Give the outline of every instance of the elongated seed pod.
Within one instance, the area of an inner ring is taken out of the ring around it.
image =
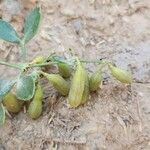
[[[89,79],[88,74],[85,70],[85,81],[83,95],[82,96],[82,100],[81,104],[83,104],[87,102],[89,98],[89,92],[90,94],[89,89]]]
[[[43,91],[41,86],[38,82],[36,89],[36,91],[34,95],[34,99],[41,101],[43,97]]]
[[[32,60],[31,64],[39,64],[44,63],[44,62],[46,58],[47,57],[41,55],[36,57]]]
[[[73,76],[69,93],[68,102],[70,106],[76,108],[74,107],[78,107],[81,103],[82,101],[83,91],[84,93],[85,81],[85,71],[82,65],[78,59],[77,60],[77,65],[76,70]]]
[[[30,104],[28,109],[28,113],[29,115],[32,119],[36,119],[40,117],[42,113],[42,101],[37,101],[33,100]]]
[[[42,105],[43,91],[40,85],[41,84],[38,84],[36,89],[34,97],[29,106],[28,111],[29,116],[33,119],[36,119],[40,117],[42,113]]]
[[[68,95],[70,86],[69,87],[69,83],[63,78],[58,74],[52,74],[44,73],[45,72],[41,73],[48,79],[50,83],[52,83],[55,89],[64,96]]]
[[[103,81],[102,77],[102,73],[101,69],[98,69],[96,72],[91,75],[89,83],[91,93],[92,92],[93,92],[97,90],[102,83],[102,79]]]
[[[71,69],[69,65],[65,63],[58,63],[58,68],[59,72],[62,77],[66,78],[70,77],[71,73]]]
[[[13,93],[9,92],[3,99],[3,103],[4,105],[8,111],[13,113],[17,113],[21,110],[23,103],[22,101],[19,101]]]
[[[113,76],[118,80],[123,83],[127,84],[131,84],[132,82],[132,75],[129,73],[119,68],[114,66],[111,64],[109,64],[109,67]]]

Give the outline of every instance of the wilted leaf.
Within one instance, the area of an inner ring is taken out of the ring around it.
[[[1,98],[6,95],[11,89],[12,88],[16,81],[17,80],[0,80],[0,98]],[[0,100],[1,102],[1,99]]]
[[[2,20],[0,20],[0,39],[2,39],[9,42],[15,43],[19,43],[20,41],[20,39],[17,33],[13,27],[7,22]]]
[[[5,121],[5,109],[3,105],[1,103],[0,106],[0,125],[3,125]]]
[[[31,40],[35,35],[37,32],[39,26],[41,15],[40,9],[41,8],[37,7],[35,8],[30,12],[25,21],[24,28],[24,32],[23,30],[24,34],[23,41],[25,44]]]
[[[22,75],[24,76],[20,76],[17,81],[16,92],[16,96],[21,100],[27,101],[31,99],[33,97],[35,90],[35,81],[32,76],[33,75]]]

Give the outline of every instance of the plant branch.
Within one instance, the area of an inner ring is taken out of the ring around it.
[[[53,61],[45,63],[39,64],[31,64],[28,66],[32,68],[33,67],[39,67],[51,65],[60,63],[62,62],[55,62],[57,61],[51,62]],[[101,64],[107,65],[108,63],[108,61],[102,60],[94,61],[80,60],[82,63],[88,63]]]
[[[0,65],[4,65],[10,67],[21,70],[22,68],[22,67],[16,64],[12,64],[2,61],[0,61]]]

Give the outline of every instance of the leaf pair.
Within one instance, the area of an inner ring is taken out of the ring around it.
[[[25,22],[23,30],[24,35],[23,38],[20,38],[15,29],[7,22],[3,20],[0,20],[0,38],[8,42],[20,44],[20,43],[25,44],[29,42],[35,35],[37,32],[40,21],[41,15],[40,9],[41,8],[37,7],[36,8],[35,7],[27,17],[25,21]]]

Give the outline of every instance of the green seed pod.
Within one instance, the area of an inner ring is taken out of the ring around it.
[[[94,72],[90,78],[89,84],[90,86],[90,91],[92,92],[96,91],[99,87],[101,84],[102,86],[102,79],[103,81],[102,77],[102,73],[101,69],[98,69],[95,73]]]
[[[46,57],[41,55],[36,57],[32,60],[31,64],[40,64],[45,62]]]
[[[36,89],[34,97],[29,106],[28,111],[29,116],[33,119],[36,119],[40,117],[42,113],[42,105],[43,91],[40,85],[38,84]]]
[[[22,101],[19,101],[13,93],[9,92],[3,99],[3,103],[4,105],[8,111],[13,113],[17,113],[21,110],[23,103]]]
[[[71,70],[69,65],[65,63],[58,63],[58,68],[59,72],[62,77],[66,78],[70,77],[71,74]]]
[[[88,74],[85,70],[85,80],[84,89],[82,97],[82,101],[81,104],[83,104],[87,102],[89,98],[89,79]]]
[[[68,95],[69,91],[69,87],[70,89],[69,84],[64,78],[63,78],[58,74],[53,74],[43,73],[45,72],[41,73],[48,79],[51,84],[53,84],[54,88],[60,93],[64,96]]]
[[[83,92],[84,92],[85,82],[85,71],[82,65],[78,59],[77,60],[77,65],[75,73],[74,73],[70,89],[69,93],[68,102],[71,107],[77,107],[81,104],[82,100]]]
[[[121,69],[116,67],[111,64],[109,64],[109,67],[113,76],[118,80],[123,83],[127,84],[131,84],[132,82],[132,75],[129,73]]]

